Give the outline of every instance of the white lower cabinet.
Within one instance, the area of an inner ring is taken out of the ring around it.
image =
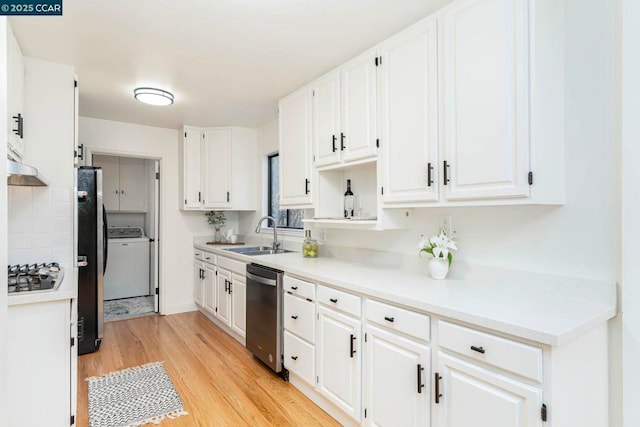
[[[428,346],[368,324],[365,330],[366,334],[364,352],[364,395],[365,425],[372,426],[428,426],[430,421],[430,401],[431,365],[430,350]]]
[[[285,275],[283,285],[284,291],[283,308],[284,346],[283,355],[285,368],[302,379],[314,388],[316,381],[316,360],[315,331],[316,321],[315,284],[287,276]]]
[[[315,346],[298,337],[287,330],[284,330],[284,363],[286,368],[292,373],[297,375],[309,384],[315,386]]]
[[[204,263],[196,259],[194,262],[194,301],[197,305],[202,306],[204,305]]]
[[[317,335],[317,390],[355,420],[360,421],[361,417],[361,326],[361,320],[337,312],[322,306],[318,306]]]
[[[230,324],[231,299],[229,291],[231,280],[231,273],[223,268],[218,267],[216,277],[216,297],[217,301],[216,310],[216,317],[225,324]]]
[[[439,394],[438,403],[434,405],[435,425],[439,427],[534,427],[543,425],[541,418],[542,390],[507,376],[496,373],[477,364],[467,362],[439,351],[436,369],[438,375],[434,393]]]
[[[64,426],[75,425],[75,405],[72,401],[72,396],[75,392],[75,366],[78,351],[74,345],[77,328],[74,312],[78,310],[72,299],[8,306],[7,324],[14,326],[7,329],[7,358],[8,374],[5,380],[10,393],[6,407],[8,413],[7,426],[18,427],[45,426]]]
[[[246,283],[245,274],[246,264],[242,262],[215,255],[210,252],[194,249],[194,301],[202,312],[214,323],[220,327],[244,345],[244,341],[246,334]]]
[[[232,281],[230,290],[231,298],[231,327],[233,331],[244,337],[246,336],[246,277],[247,276],[233,273],[232,276]]]

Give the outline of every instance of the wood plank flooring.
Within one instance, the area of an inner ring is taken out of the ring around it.
[[[103,343],[99,352],[80,356],[78,362],[78,427],[88,426],[88,384],[84,379],[151,362],[162,361],[181,397],[189,415],[161,422],[163,426],[333,426],[340,425],[291,385],[281,379],[259,362],[240,344],[213,324],[199,311],[167,316],[152,316],[106,323]]]

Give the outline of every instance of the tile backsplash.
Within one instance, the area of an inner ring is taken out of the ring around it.
[[[8,219],[9,244],[8,259],[9,264],[17,264],[55,261],[66,267],[72,267],[73,245],[73,214],[74,208],[71,188],[55,187],[32,187],[8,186],[8,202],[9,206]]]

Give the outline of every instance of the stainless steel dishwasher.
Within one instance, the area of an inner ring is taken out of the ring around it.
[[[282,372],[282,302],[283,272],[278,270],[256,264],[248,264],[246,272],[246,283],[247,287],[246,300],[247,305],[246,330],[246,348],[278,374]]]

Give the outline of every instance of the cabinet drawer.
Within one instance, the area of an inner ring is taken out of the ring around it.
[[[381,302],[370,300],[365,300],[365,315],[367,320],[378,324],[393,330],[404,333],[418,339],[425,341],[429,341],[430,335],[430,317],[426,315],[421,314]]]
[[[440,321],[438,325],[439,343],[441,347],[459,353],[488,364],[540,382],[542,381],[542,353],[541,349],[489,334],[446,322]]]
[[[194,257],[195,259],[200,261],[204,261],[204,251],[199,249],[194,248],[193,253],[194,253]]]
[[[298,279],[286,276],[284,278],[284,289],[285,293],[289,293],[293,295],[297,295],[303,298],[313,301],[315,300],[315,284]]]
[[[318,285],[318,301],[330,307],[335,308],[360,318],[362,312],[361,305],[361,298],[357,296],[348,293],[324,286]]]
[[[216,265],[217,260],[217,256],[209,252],[203,252],[204,260],[205,262]]]
[[[304,299],[293,296],[289,294],[285,294],[284,299],[284,328],[304,339],[312,343],[315,343],[315,304]]]
[[[284,365],[289,371],[294,373],[313,386],[315,386],[315,347],[309,344],[285,330],[284,335]]]
[[[232,272],[245,276],[246,274],[246,264],[243,262],[223,257],[219,256],[217,258],[217,263],[218,267],[220,267]]]

